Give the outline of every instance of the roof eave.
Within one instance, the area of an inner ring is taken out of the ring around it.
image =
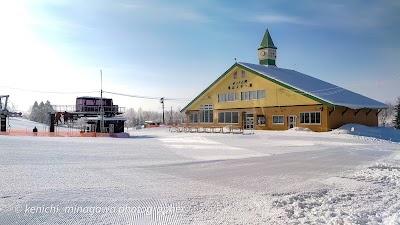
[[[218,82],[226,75],[236,66],[239,65],[237,62],[234,64],[226,71],[216,80],[205,89],[194,99],[179,112],[183,112],[185,111],[194,103],[204,94],[213,86]]]

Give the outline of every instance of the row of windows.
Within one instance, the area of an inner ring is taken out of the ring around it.
[[[254,90],[256,91],[251,91],[241,92],[241,101],[256,100],[261,99],[265,99],[266,97],[266,91],[264,90]],[[234,92],[235,93],[230,93],[218,94],[218,102],[227,102],[238,101],[238,93]]]
[[[238,93],[234,92],[236,93],[228,93],[222,94],[218,94],[218,102],[225,102],[238,101]]]
[[[321,117],[320,112],[300,112],[300,124],[321,124]],[[239,112],[218,112],[218,123],[239,123]],[[200,123],[213,123],[213,111],[212,107],[204,107],[200,111]],[[283,115],[272,115],[272,124],[281,125],[285,124],[284,117]],[[198,123],[198,112],[193,112],[188,115],[189,119],[189,123]],[[262,123],[265,124],[265,116]],[[257,121],[260,119],[261,122],[261,118],[258,118]]]
[[[320,112],[304,112],[300,113],[300,123],[303,124],[319,124],[321,123],[321,119]]]
[[[265,99],[266,97],[266,91],[264,90],[257,90],[253,91],[241,92],[241,100],[244,101],[250,100]]]
[[[239,123],[238,116],[238,112],[222,112],[218,113],[218,123]]]

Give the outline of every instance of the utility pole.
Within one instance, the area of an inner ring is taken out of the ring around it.
[[[160,102],[162,105],[162,123],[165,124],[164,108],[164,98],[162,98],[161,97]]]
[[[172,105],[171,108],[171,112],[170,121],[170,125],[173,125],[173,118]]]
[[[101,133],[104,133],[104,114],[103,99],[102,81],[102,70],[100,70],[101,80],[101,94],[100,99],[101,97],[100,102],[100,113],[101,117],[100,130]]]

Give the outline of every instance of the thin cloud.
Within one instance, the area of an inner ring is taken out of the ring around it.
[[[182,5],[174,5],[170,4],[162,5],[165,3],[147,2],[144,4],[135,4],[123,2],[119,4],[120,10],[127,11],[133,15],[141,18],[148,19],[159,22],[181,21],[186,22],[207,23],[212,21],[210,17],[204,13],[199,10],[186,6]]]
[[[284,15],[283,14],[279,15],[280,14],[275,14],[273,15],[258,15],[249,17],[248,20],[253,22],[262,23],[268,23],[266,24],[275,23],[286,23],[290,24],[307,25],[317,25],[311,21],[308,21],[302,18]]]
[[[325,26],[329,26],[342,28],[359,29],[379,28],[400,20],[398,12],[400,9],[400,4],[394,1],[387,1],[367,3],[363,1],[348,1],[345,3],[330,2],[330,3],[320,1],[318,2],[309,2],[309,12],[314,15],[319,22]]]

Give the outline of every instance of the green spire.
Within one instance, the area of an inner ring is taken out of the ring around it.
[[[259,48],[258,49],[258,50],[266,48],[278,49],[277,48],[274,44],[271,37],[269,32],[267,28],[263,38]]]

